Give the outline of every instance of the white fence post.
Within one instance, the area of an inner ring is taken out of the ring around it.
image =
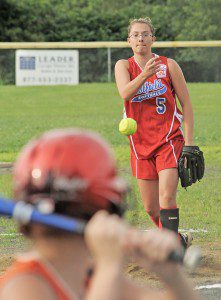
[[[107,60],[108,74],[108,82],[111,82],[111,48],[107,48]]]

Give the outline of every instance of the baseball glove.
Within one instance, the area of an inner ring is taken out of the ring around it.
[[[180,158],[178,162],[178,171],[181,182],[181,186],[185,188],[192,185],[192,183],[194,183],[198,180],[202,179],[204,175],[204,171],[205,167],[203,153],[199,148],[198,146],[183,146],[182,152]]]

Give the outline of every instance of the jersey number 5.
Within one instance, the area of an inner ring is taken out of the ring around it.
[[[166,104],[165,106],[166,98],[156,98],[156,105],[157,105],[156,109],[158,114],[164,114],[166,110]]]

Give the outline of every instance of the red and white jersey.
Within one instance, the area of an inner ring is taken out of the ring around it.
[[[124,117],[133,118],[137,123],[137,132],[129,137],[131,149],[137,159],[143,159],[150,158],[154,153],[156,149],[172,139],[177,139],[184,140],[181,124],[182,120],[182,114],[177,107],[174,90],[172,84],[168,68],[167,58],[159,55],[159,58],[162,62],[160,71],[149,78],[146,81],[132,98],[128,101],[124,101]],[[141,67],[139,66],[134,57],[128,58],[129,66],[129,71],[131,80],[137,77],[142,71]]]

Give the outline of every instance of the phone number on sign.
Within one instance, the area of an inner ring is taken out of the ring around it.
[[[72,78],[70,77],[57,77],[53,78],[49,77],[23,77],[22,80],[24,82],[30,82],[35,83],[33,82],[50,83],[67,83],[72,82]]]

